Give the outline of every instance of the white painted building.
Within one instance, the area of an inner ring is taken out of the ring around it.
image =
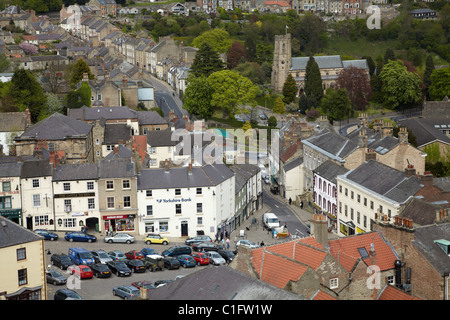
[[[225,229],[228,220],[233,218],[235,206],[234,202],[235,196],[234,173],[223,164],[215,164],[198,167],[182,167],[163,169],[143,169],[138,176],[138,214],[139,234],[144,234],[150,232],[155,232],[168,237],[184,237],[204,234],[213,237],[217,231]]]

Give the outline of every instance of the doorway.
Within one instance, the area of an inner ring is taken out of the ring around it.
[[[182,238],[184,236],[188,236],[188,222],[186,221],[182,221],[181,224],[181,234]]]

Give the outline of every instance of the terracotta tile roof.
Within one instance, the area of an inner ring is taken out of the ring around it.
[[[289,281],[297,282],[308,268],[301,264],[270,252],[265,249],[267,248],[261,248],[252,250],[252,259],[253,265],[261,280],[279,288],[285,288]]]
[[[391,285],[387,284],[381,293],[378,298],[378,300],[422,300],[420,299],[412,296],[398,289]]]
[[[298,148],[297,144],[300,142],[295,142],[297,143],[294,143],[281,154],[280,158],[282,161],[284,163],[290,159],[296,152]]]
[[[320,290],[313,296],[314,297],[310,300],[339,300],[331,295]]]
[[[370,233],[361,234],[329,241],[330,252],[341,265],[349,271],[353,268],[354,264],[358,259],[362,259],[367,265],[371,265],[375,264],[380,267],[381,271],[389,270],[394,268],[394,263],[398,258],[396,254],[389,244],[385,242],[385,241],[378,232],[368,232]],[[363,258],[358,248],[365,248],[369,258]],[[372,243],[376,254],[372,255],[370,252]]]

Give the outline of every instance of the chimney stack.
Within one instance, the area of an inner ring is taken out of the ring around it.
[[[421,183],[426,187],[432,187],[433,185],[433,175],[428,171],[427,171],[419,178],[421,179]]]
[[[28,107],[27,107],[25,111],[27,118],[27,122],[26,126],[31,126],[32,122],[31,124],[31,114]]]
[[[127,77],[125,76],[124,75],[122,81],[122,85],[125,89],[127,86],[128,82],[127,81]]]
[[[388,121],[386,121],[383,123],[382,132],[382,136],[383,138],[389,136],[391,136],[392,138],[393,130],[392,123]]]
[[[408,144],[408,132],[406,127],[400,127],[399,129],[398,136],[400,145],[401,144]]]
[[[365,154],[365,161],[374,160],[376,160],[376,154],[374,150],[369,148],[368,148]]]
[[[169,166],[168,159],[165,159],[165,171],[168,172],[169,170]]]
[[[326,216],[321,214],[313,214],[313,219],[309,221],[311,221],[311,233],[314,237],[316,241],[322,244],[324,248],[328,248],[328,224]]]
[[[416,173],[416,169],[415,171],[414,165],[409,164],[405,170],[405,176],[408,177],[414,176]]]

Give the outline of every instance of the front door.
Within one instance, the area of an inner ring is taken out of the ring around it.
[[[182,222],[181,223],[181,236],[188,236],[188,222],[184,221]]]

